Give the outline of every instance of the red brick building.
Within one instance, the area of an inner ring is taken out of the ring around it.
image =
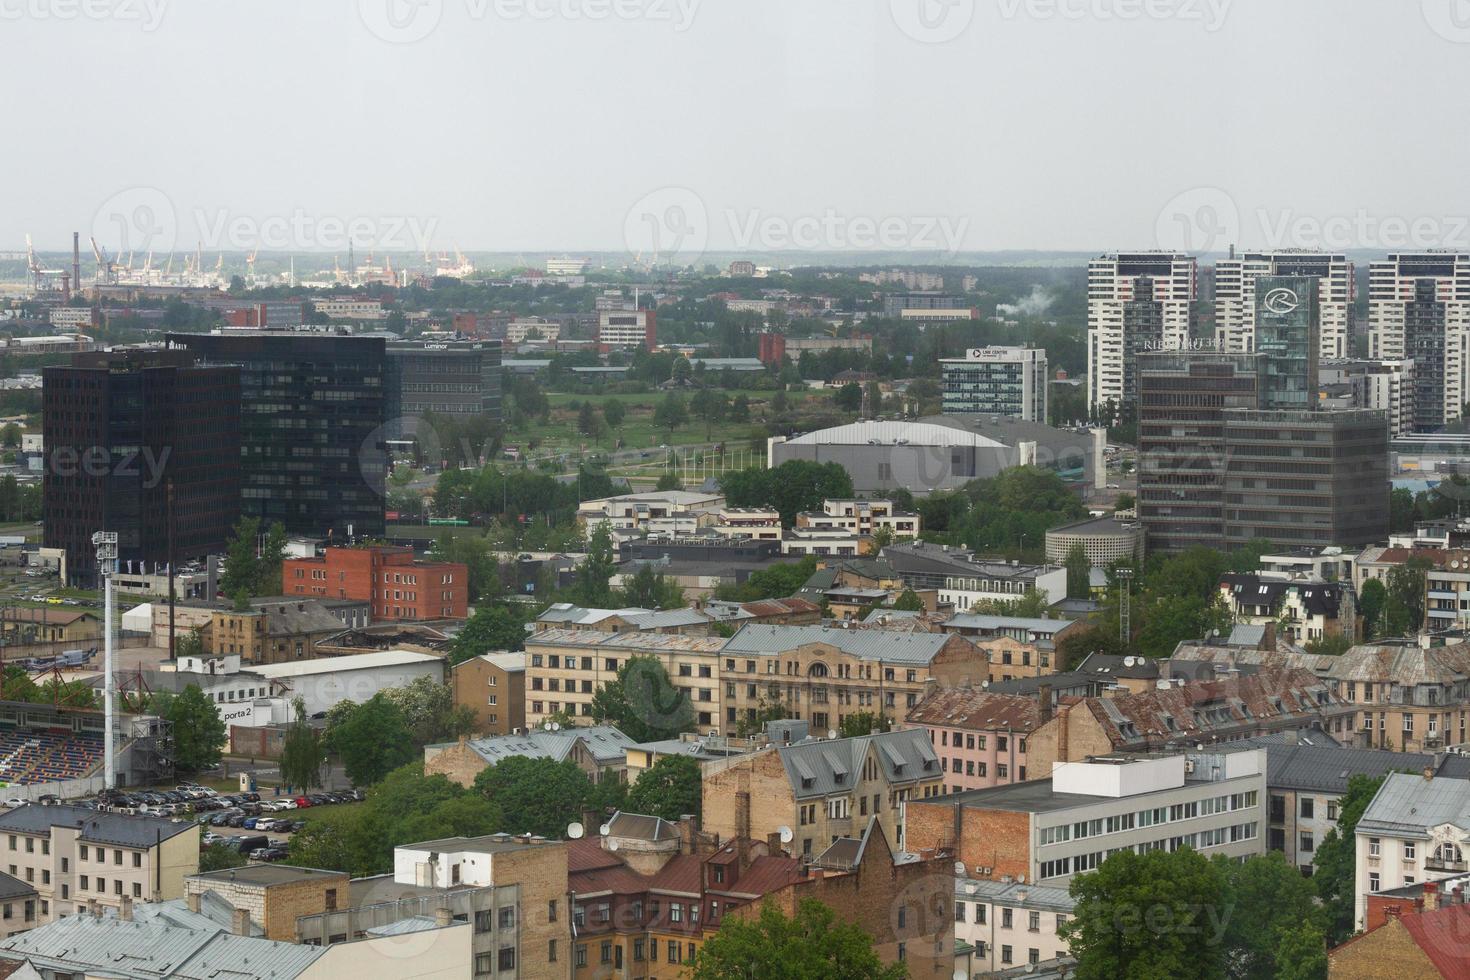
[[[291,558],[283,561],[283,590],[286,595],[320,598],[342,598],[371,601],[373,621],[454,618],[468,617],[468,568],[462,563],[417,561],[411,548],[376,545],[357,547],[328,547],[323,558]]]

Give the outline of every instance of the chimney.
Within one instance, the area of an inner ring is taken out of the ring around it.
[[[1438,883],[1434,881],[1426,881],[1423,886],[1423,899],[1425,911],[1434,911],[1438,909],[1440,905],[1440,897],[1438,887]]]
[[[186,897],[186,903],[188,910],[192,913],[199,914],[201,910],[201,903],[202,893],[198,892],[190,892]]]
[[[95,918],[100,918],[100,909],[96,898],[88,898],[86,905],[87,913]]]
[[[816,866],[811,866],[809,869],[809,875],[812,880],[822,880],[824,877],[824,869]]]
[[[1427,781],[1431,781],[1434,777],[1435,770],[1433,766],[1426,766],[1423,770],[1423,778]]]
[[[237,936],[246,937],[250,936],[250,915],[247,909],[234,908],[232,912],[231,921],[231,932]]]
[[[133,905],[131,896],[126,895],[121,898],[121,902],[119,912],[119,919],[122,921],[131,921],[133,918]]]
[[[450,926],[453,921],[453,915],[451,910],[447,907],[438,907],[435,912],[435,923],[437,927],[442,928]]]
[[[681,854],[687,855],[695,853],[695,840],[697,832],[694,826],[694,818],[692,814],[681,814],[677,824],[680,840],[679,848]]]
[[[1048,683],[1044,683],[1038,686],[1039,718],[1039,724],[1043,725],[1050,721],[1053,712],[1052,695],[1052,686]]]
[[[1068,733],[1069,723],[1069,710],[1062,706],[1057,713],[1058,722],[1057,737],[1057,749],[1053,762],[1063,762],[1070,761]]]
[[[1275,650],[1277,642],[1275,622],[1267,622],[1264,626],[1263,630],[1262,643],[1261,649],[1267,651]]]
[[[738,866],[742,871],[749,866],[751,860],[749,851],[750,839],[750,796],[748,791],[737,792],[735,830],[734,834],[738,857]]]

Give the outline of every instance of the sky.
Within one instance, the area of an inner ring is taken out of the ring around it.
[[[0,158],[0,248],[69,248],[73,229],[111,251],[203,251],[360,250],[626,251],[673,261],[722,252],[912,250],[917,256],[965,251],[1247,247],[1470,248],[1464,93],[1470,89],[1470,0],[248,0],[0,0],[7,150]]]

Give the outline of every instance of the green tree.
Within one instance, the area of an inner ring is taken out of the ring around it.
[[[616,399],[609,399],[602,404],[603,417],[609,429],[620,429],[626,417],[626,408],[624,404]]]
[[[683,398],[675,392],[669,392],[656,408],[653,417],[654,424],[660,428],[668,429],[671,442],[675,430],[687,424],[689,420],[688,408]]]
[[[729,414],[731,421],[739,423],[746,423],[750,421],[751,415],[749,397],[744,394],[739,394],[734,397]]]
[[[839,736],[845,738],[856,737],[890,731],[893,723],[888,717],[880,712],[859,712],[843,716],[838,728]]]
[[[175,657],[202,657],[205,651],[202,637],[198,629],[193,629],[181,635],[175,635]]]
[[[701,806],[701,769],[698,761],[689,756],[663,755],[651,766],[640,773],[628,794],[627,808],[634,813],[659,816],[667,820],[675,821],[685,814],[699,815]]]
[[[1360,774],[1349,777],[1347,788],[1339,803],[1337,824],[1319,843],[1315,853],[1313,882],[1322,905],[1328,940],[1334,946],[1348,939],[1354,931],[1356,891],[1356,827],[1364,812],[1381,786],[1385,777],[1373,778]]]
[[[674,609],[684,606],[683,591],[673,581],[654,571],[652,565],[644,564],[620,593],[618,601],[622,606],[652,609]]]
[[[21,429],[16,423],[10,422],[5,424],[0,430],[0,440],[6,448],[15,448],[20,446],[21,442]]]
[[[723,393],[711,388],[702,388],[694,394],[689,405],[692,413],[706,423],[706,440],[711,439],[714,425],[724,419],[728,413],[729,407],[728,399]]]
[[[744,507],[771,507],[779,511],[784,527],[793,527],[797,513],[819,509],[825,499],[853,497],[853,487],[850,474],[839,463],[819,463],[803,460],[790,460],[773,469],[752,468],[728,473],[720,478],[721,488],[731,506]]]
[[[1090,579],[1091,563],[1081,542],[1075,542],[1069,550],[1064,561],[1067,575],[1067,599],[1086,599],[1090,597]]]
[[[584,401],[580,407],[577,426],[578,432],[595,441],[601,432],[602,421],[591,401]]]
[[[449,648],[449,660],[453,666],[485,653],[524,650],[525,624],[518,612],[507,605],[480,606],[455,636]]]
[[[1371,578],[1364,582],[1358,604],[1358,609],[1363,618],[1363,635],[1365,640],[1378,636],[1383,611],[1387,602],[1387,592],[1382,580]]]
[[[736,733],[740,738],[763,732],[767,723],[787,718],[789,713],[780,702],[767,702],[762,694],[756,709],[746,709],[747,713],[742,715],[737,723]]]
[[[722,585],[716,589],[716,597],[728,601],[748,602],[771,598],[785,598],[795,595],[816,571],[816,558],[809,555],[796,563],[778,563],[751,574],[744,584],[736,585]]]
[[[1310,654],[1337,656],[1347,652],[1353,645],[1352,640],[1345,634],[1340,633],[1324,636],[1319,639],[1308,640],[1303,645],[1304,649]]]
[[[379,782],[391,771],[412,761],[417,754],[411,732],[399,708],[381,692],[351,711],[341,723],[328,728],[329,747],[341,760],[347,775],[355,786],[368,786]]]
[[[1217,855],[1211,859],[1217,868],[1224,884],[1220,906],[1230,911],[1223,944],[1228,948],[1227,969],[1230,975],[1241,980],[1271,980],[1281,974],[1280,954],[1285,933],[1306,924],[1316,928],[1318,947],[1322,947],[1321,912],[1315,902],[1315,891],[1310,879],[1304,878],[1296,867],[1288,864],[1281,852],[1272,851],[1264,855],[1252,856],[1243,862]]]
[[[841,977],[845,980],[903,980],[909,973],[902,963],[885,965],[873,949],[873,938],[852,922],[838,920],[830,908],[814,899],[801,899],[794,917],[787,918],[772,902],[764,903],[757,917],[729,917],[699,949],[692,969],[691,980],[822,980]]]
[[[684,486],[682,481],[677,474],[671,472],[662,474],[658,479],[655,488],[659,492],[670,491],[683,490]]]
[[[202,692],[197,684],[189,684],[177,695],[166,692],[155,695],[153,712],[170,723],[173,742],[174,761],[177,768],[187,772],[195,772],[215,766],[219,761],[227,733],[216,703]]]
[[[282,590],[281,576],[287,537],[284,526],[276,521],[263,531],[259,518],[243,517],[235,526],[227,546],[225,568],[219,583],[220,592],[235,599],[238,605],[240,596],[244,596],[248,606],[248,598],[280,595]]]
[[[1279,932],[1279,947],[1275,955],[1276,965],[1275,980],[1325,980],[1328,976],[1328,962],[1324,938],[1321,928],[1313,922],[1305,921]]]
[[[237,849],[218,843],[214,843],[202,848],[199,857],[199,872],[204,873],[241,867],[248,865],[248,858]]]
[[[922,599],[910,589],[905,589],[894,603],[893,609],[901,611],[923,612],[925,607]]]
[[[1171,978],[1225,978],[1225,948],[1207,923],[1197,922],[1201,909],[1218,909],[1226,887],[1218,867],[1188,848],[1172,852],[1154,851],[1141,855],[1125,850],[1108,857],[1096,870],[1072,878],[1069,891],[1076,903],[1072,919],[1058,930],[1077,960],[1076,975],[1080,980],[1114,980],[1122,977],[1167,980]],[[1203,928],[1184,929],[1183,925],[1197,925]]]
[[[471,733],[474,728],[474,712],[467,706],[455,706],[452,687],[426,676],[420,676],[410,683],[385,690],[382,694],[399,709],[416,745],[420,746],[452,740]]]
[[[613,725],[635,742],[648,742],[672,738],[694,728],[694,709],[687,692],[675,687],[662,664],[653,656],[637,655],[624,661],[615,678],[594,692],[591,704],[592,716],[597,722]]]
[[[611,532],[607,521],[602,521],[592,530],[585,559],[577,568],[577,579],[573,590],[577,601],[588,607],[605,607],[612,601],[610,582],[616,566]]]
[[[546,758],[511,756],[478,773],[473,783],[473,790],[494,804],[502,816],[504,832],[516,834],[528,833],[560,839],[570,822],[580,820],[582,811],[592,794],[593,784],[586,774],[571,760],[556,761]],[[617,779],[613,774],[604,778]]]
[[[1389,570],[1386,579],[1386,598],[1381,616],[1383,636],[1407,636],[1417,633],[1424,619],[1425,584],[1427,571],[1431,566],[1427,559],[1415,557]]]
[[[325,759],[325,752],[319,732],[309,724],[303,699],[299,696],[293,701],[294,718],[283,740],[280,762],[281,777],[288,786],[306,790],[322,786],[321,769]]]
[[[863,397],[861,385],[857,383],[847,383],[838,388],[833,398],[835,406],[844,412],[856,412],[861,409]]]

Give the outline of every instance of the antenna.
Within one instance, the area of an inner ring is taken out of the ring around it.
[[[600,835],[606,837],[610,832],[610,824],[604,823],[600,826],[599,831]]]
[[[792,841],[794,837],[794,833],[789,826],[783,825],[778,828],[778,834],[782,843],[788,843]]]
[[[829,729],[827,735],[828,739],[831,740],[836,739],[838,734],[835,729]]]
[[[568,825],[566,832],[569,839],[575,840],[582,839],[585,834],[585,829],[582,823],[574,821]]]
[[[619,848],[619,844],[618,840],[614,839],[608,842],[607,847],[608,851],[617,851]]]

